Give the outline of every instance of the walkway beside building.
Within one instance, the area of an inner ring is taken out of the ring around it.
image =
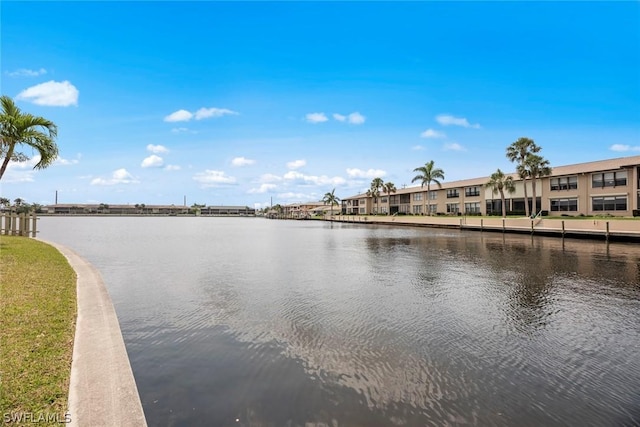
[[[135,427],[147,425],[134,377],[131,368],[115,311],[103,281],[97,269],[76,253],[67,247],[51,242],[46,242],[60,251],[67,259],[77,275],[77,299],[78,311],[71,373],[69,397],[69,409],[71,420],[71,426],[128,426]]]

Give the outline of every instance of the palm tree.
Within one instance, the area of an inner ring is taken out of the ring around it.
[[[525,166],[526,159],[529,156],[540,151],[541,147],[537,146],[535,142],[531,139],[526,137],[521,137],[506,148],[506,157],[512,162],[518,162],[517,172],[523,181],[524,186],[525,212],[526,216],[529,216],[529,208],[526,182],[529,177],[529,171]]]
[[[383,186],[383,190],[389,197],[390,198],[391,193],[395,193],[397,190],[395,185],[391,182],[386,182]],[[390,204],[390,199],[389,202]]]
[[[380,190],[384,187],[384,182],[381,178],[377,177],[372,180],[370,188],[366,193],[368,197],[372,197],[375,199],[376,207],[375,212],[377,215],[378,211],[378,199],[380,194]]]
[[[506,176],[500,169],[496,169],[498,170],[492,174],[489,181],[484,185],[488,188],[492,188],[493,194],[499,193],[501,197],[502,217],[505,218],[506,216],[506,208],[505,197],[504,192],[505,190],[511,194],[515,192],[515,185],[512,176]]]
[[[536,182],[537,178],[541,178],[549,175],[552,173],[552,169],[549,165],[549,161],[545,159],[541,156],[534,154],[532,154],[527,157],[525,164],[528,174],[532,179],[533,207],[533,211],[531,216],[535,216],[538,212],[536,191]]]
[[[2,206],[2,209],[5,210],[5,209],[10,207],[11,205],[10,199],[4,197],[0,197],[0,206]]]
[[[34,202],[30,206],[32,211],[36,213],[41,213],[42,211],[42,205]]]
[[[335,187],[331,192],[327,192],[324,196],[322,200],[322,201],[325,205],[329,204],[331,208],[330,209],[330,213],[332,217],[333,215],[333,205],[338,205],[340,201],[340,199],[339,198],[335,196]]]
[[[431,215],[429,193],[430,195],[430,185],[433,181],[433,183],[437,184],[438,188],[441,188],[441,184],[440,179],[444,180],[444,172],[442,169],[434,167],[434,161],[432,160],[427,163],[426,162],[424,166],[416,168],[413,172],[418,172],[418,174],[413,178],[411,182],[421,181],[421,187],[427,186],[427,207],[428,215]]]
[[[43,169],[50,165],[58,157],[58,148],[54,141],[57,136],[57,126],[51,121],[41,117],[22,112],[9,96],[0,96],[0,156],[4,157],[0,170],[0,180],[4,174],[10,160],[19,161],[29,160],[29,157],[22,153],[15,151],[17,145],[26,145],[37,151],[41,158],[33,169]]]

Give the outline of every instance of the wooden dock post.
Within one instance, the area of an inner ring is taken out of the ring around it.
[[[502,221],[502,231],[504,234],[506,230],[505,229],[505,218],[503,218]]]
[[[17,229],[17,222],[18,218],[16,214],[12,213],[11,216],[11,235],[16,235]]]
[[[566,236],[565,235],[565,221],[563,220],[561,221],[562,229],[562,237]]]
[[[606,223],[606,240],[608,243],[609,239],[610,231],[610,225],[608,220]]]
[[[25,233],[26,229],[26,215],[25,213],[21,213],[19,217],[19,235],[22,236],[26,236],[27,234]]]
[[[534,232],[534,220],[531,220],[531,233],[533,236]]]
[[[32,214],[32,222],[31,233],[33,238],[37,237],[36,236],[37,230],[37,223],[38,217],[37,219],[37,214],[33,213],[35,214]]]
[[[483,230],[483,220],[481,217],[480,224],[480,228],[482,232]]]

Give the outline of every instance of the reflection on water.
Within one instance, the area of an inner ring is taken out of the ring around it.
[[[267,220],[248,218],[42,218],[41,237],[74,247],[102,271],[116,308],[149,425],[341,426],[434,425],[632,425],[640,423],[640,252],[634,245],[486,233]]]

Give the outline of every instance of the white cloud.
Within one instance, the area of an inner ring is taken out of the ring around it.
[[[193,114],[186,110],[182,109],[174,112],[164,118],[165,123],[166,122],[177,122],[188,121],[192,119],[193,118]]]
[[[193,179],[201,184],[201,187],[205,188],[214,187],[225,185],[230,185],[236,183],[236,178],[225,175],[225,172],[216,170],[210,170],[208,169],[203,172],[198,173],[192,177]]]
[[[31,87],[24,90],[18,94],[17,99],[31,102],[37,105],[48,106],[64,106],[77,105],[79,93],[78,89],[68,81],[58,82],[52,80]]]
[[[279,182],[282,181],[282,177],[273,174],[267,173],[268,174],[263,174],[260,178],[260,182],[265,183],[275,182]]]
[[[7,75],[11,77],[34,77],[46,74],[47,70],[43,68],[38,69],[40,70],[23,69],[19,69],[15,71],[11,72],[6,72]]]
[[[153,153],[158,154],[163,153],[167,153],[169,150],[165,147],[162,145],[160,145],[148,144],[146,148],[147,150]]]
[[[60,157],[57,158],[54,163],[56,165],[66,166],[78,164],[81,156],[80,155],[75,159],[71,159],[71,160]]]
[[[12,171],[7,169],[3,178],[3,182],[9,183],[13,183],[34,182],[34,171]]]
[[[21,162],[9,161],[8,165],[7,166],[7,170],[13,169],[16,170],[33,169],[38,162],[39,162],[41,158],[39,154],[37,154],[28,160]]]
[[[344,178],[336,176],[337,177],[329,177],[325,175],[318,176],[312,175],[306,175],[300,172],[296,171],[289,171],[283,176],[284,180],[291,182],[297,183],[303,185],[316,185],[321,186],[328,185],[332,185],[336,186],[345,184],[347,182]]]
[[[274,184],[264,183],[262,184],[261,184],[259,188],[253,188],[249,190],[248,189],[248,193],[253,194],[259,194],[268,192],[278,187]]]
[[[420,145],[416,145],[412,147],[412,150],[418,151],[426,149],[422,146]]]
[[[372,179],[378,177],[382,177],[386,176],[386,171],[378,169],[373,169],[363,170],[356,168],[347,168],[346,170],[349,177],[354,178],[370,178]]]
[[[179,127],[177,128],[172,128],[171,131],[173,133],[179,134],[180,133],[190,133],[194,134],[197,133],[197,132],[185,127]]]
[[[366,121],[366,117],[361,114],[358,112],[354,112],[348,115],[348,121],[350,124],[354,124],[358,125],[362,124]]]
[[[163,162],[164,163],[162,158],[154,154],[151,155],[143,159],[141,166],[143,168],[159,167],[163,166]]]
[[[174,112],[164,118],[164,122],[186,122],[195,118],[195,120],[200,120],[212,117],[221,117],[225,115],[237,115],[240,113],[224,108],[218,108],[214,107],[208,108],[199,108],[195,113],[182,109]],[[186,128],[174,128],[171,132],[177,133],[190,131]]]
[[[312,200],[317,199],[316,195],[312,193],[313,194],[299,193],[290,192],[286,192],[284,193],[280,193],[275,196],[280,199],[300,201],[305,200]]]
[[[436,116],[436,121],[440,124],[446,126],[452,125],[465,127],[466,128],[480,128],[480,124],[470,124],[466,118],[458,118],[451,115],[443,114]]]
[[[610,150],[618,152],[635,151],[640,151],[640,146],[632,146],[625,144],[613,144],[610,148]]]
[[[201,120],[206,118],[215,117],[221,117],[225,115],[237,115],[240,113],[224,108],[217,108],[214,107],[210,108],[201,108],[195,112],[195,120]]]
[[[327,116],[323,113],[307,113],[305,117],[308,122],[313,123],[319,123],[328,121],[328,120]]]
[[[447,151],[466,151],[466,149],[458,143],[453,142],[451,143],[445,143],[443,147],[444,150]]]
[[[291,161],[287,163],[287,167],[290,169],[298,169],[306,165],[306,160],[302,159],[297,160]]]
[[[338,121],[342,122],[346,121],[347,117],[343,115],[336,113],[334,113],[333,116],[334,119]]]
[[[38,154],[29,160],[22,162],[17,162],[11,161],[8,163],[7,168],[3,177],[3,182],[10,183],[33,182],[35,173],[33,168],[40,160],[40,156]]]
[[[116,170],[112,173],[111,177],[106,179],[104,178],[96,178],[91,181],[91,185],[105,185],[128,184],[132,184],[139,183],[125,168],[121,168]]]
[[[181,170],[181,167],[178,165],[173,165],[169,164],[165,166],[164,170],[169,171],[176,171]]]
[[[233,159],[232,158],[231,164],[234,166],[239,167],[251,165],[255,164],[255,160],[251,159],[248,159],[244,157],[237,157]]]
[[[419,135],[423,138],[444,138],[446,135],[442,132],[431,129],[428,129],[423,132]]]

